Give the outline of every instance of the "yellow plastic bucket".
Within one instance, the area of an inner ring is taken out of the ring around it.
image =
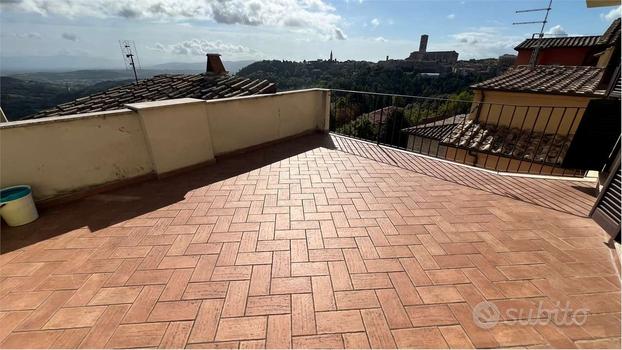
[[[18,226],[26,224],[36,220],[39,216],[33,199],[31,187],[27,185],[19,185],[5,188],[0,191],[0,217],[10,226]]]

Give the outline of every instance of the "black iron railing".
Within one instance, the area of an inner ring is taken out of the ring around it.
[[[330,130],[335,133],[439,158],[502,172],[509,172],[567,176],[584,176],[586,171],[577,169],[565,169],[562,164],[584,111],[585,107],[533,106],[502,104],[463,100],[341,90],[331,90]]]

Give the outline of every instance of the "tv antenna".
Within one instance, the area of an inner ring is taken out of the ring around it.
[[[514,22],[511,24],[516,25],[541,24],[541,28],[539,33],[537,33],[538,39],[542,39],[544,36],[544,28],[548,22],[548,18],[549,14],[552,9],[552,0],[549,0],[547,7],[543,8],[528,9],[524,10],[518,10],[514,13],[525,13],[546,11],[545,14],[544,19],[540,21],[534,21]],[[530,59],[529,64],[533,66],[536,64],[538,55],[540,50],[541,42],[538,40],[534,49],[532,52]]]
[[[138,82],[137,69],[137,64],[140,70],[140,63],[137,55],[137,51],[133,40],[119,40],[119,44],[126,68],[132,70],[136,82]]]

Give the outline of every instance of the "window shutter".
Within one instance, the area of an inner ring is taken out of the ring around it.
[[[592,218],[607,232],[613,237],[618,236],[620,232],[621,218],[621,206],[622,186],[620,160],[620,153],[618,152],[615,162],[611,168],[611,172],[607,181],[599,196],[591,214]]]

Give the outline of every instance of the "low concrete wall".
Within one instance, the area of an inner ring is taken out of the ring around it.
[[[31,184],[36,199],[44,199],[86,188],[152,173],[152,163],[146,146],[140,121],[134,112],[125,109],[113,112],[54,118],[48,118],[29,121],[2,123],[0,127],[0,183],[2,187],[20,184]]]
[[[328,130],[327,111],[325,107],[329,105],[328,91],[313,89],[287,92],[270,95],[255,96],[207,101],[207,113],[211,131],[214,154],[219,155],[228,153],[313,130]]]
[[[113,183],[118,183],[149,174],[159,175],[214,161],[216,156],[311,131],[328,129],[329,91],[319,89],[312,89],[266,95],[208,101],[192,99],[182,99],[131,104],[124,110],[5,123],[0,124],[0,186],[5,187],[20,184],[31,184],[36,201],[79,193]]]

